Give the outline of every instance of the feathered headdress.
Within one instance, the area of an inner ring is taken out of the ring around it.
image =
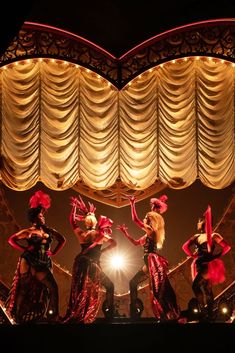
[[[205,231],[207,235],[207,246],[208,252],[211,252],[212,238],[212,219],[211,208],[209,204],[204,214],[205,220]]]
[[[83,254],[89,251],[96,246],[101,239],[106,235],[110,235],[112,234],[112,230],[111,228],[113,224],[113,221],[107,217],[102,215],[99,217],[98,226],[99,234],[97,238],[95,240],[89,247],[82,251],[83,253]]]
[[[112,234],[112,230],[111,228],[113,224],[113,221],[109,218],[105,216],[101,215],[99,218],[98,225],[97,225],[99,230],[100,230],[101,233],[109,234],[110,235]]]
[[[159,211],[161,214],[165,212],[166,211],[168,206],[167,206],[166,202],[168,198],[166,195],[163,195],[158,198],[151,198],[150,202],[151,210],[157,212],[155,211]]]
[[[34,193],[34,195],[30,198],[29,203],[30,208],[36,208],[40,206],[44,209],[48,209],[51,205],[51,199],[49,195],[40,190],[38,190],[38,191]]]
[[[86,205],[82,199],[82,198],[79,194],[79,199],[71,197],[71,205],[77,207],[78,212],[76,215],[76,219],[79,221],[83,221],[87,215],[91,214],[95,214],[96,208],[92,203],[88,202],[89,209]]]

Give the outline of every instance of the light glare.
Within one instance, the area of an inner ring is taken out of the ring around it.
[[[121,269],[123,268],[125,263],[124,258],[122,255],[118,254],[117,254],[113,256],[112,256],[110,260],[110,265],[111,263],[112,268],[117,269]]]

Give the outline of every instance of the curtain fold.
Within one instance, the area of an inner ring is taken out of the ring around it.
[[[25,190],[31,188],[40,180],[48,187],[55,190],[68,189],[81,180],[92,189],[105,190],[111,186],[119,179],[130,188],[143,190],[150,187],[157,179],[171,187],[186,188],[199,177],[203,185],[220,190],[235,181],[235,146],[234,107],[235,103],[234,84],[234,67],[231,63],[205,58],[200,60],[192,59],[166,63],[144,73],[120,91],[93,72],[69,63],[47,59],[23,61],[2,68],[0,73],[1,111],[1,169],[0,178],[5,185],[16,190]],[[175,180],[181,180],[180,184],[176,186]]]

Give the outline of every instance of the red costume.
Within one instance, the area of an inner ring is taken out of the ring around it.
[[[146,266],[139,270],[130,281],[130,297],[131,301],[130,306],[130,311],[131,317],[136,318],[139,316],[141,308],[141,301],[137,297],[137,285],[148,278],[149,278],[149,284],[152,308],[155,317],[160,321],[175,320],[179,318],[180,312],[177,302],[175,293],[171,285],[167,275],[168,269],[168,263],[166,259],[158,254],[158,249],[161,249],[165,238],[164,220],[161,214],[166,211],[167,207],[166,203],[167,197],[164,195],[158,199],[151,199],[151,211],[147,213],[143,222],[138,218],[135,207],[135,197],[130,197],[132,218],[138,226],[146,232],[144,236],[137,240],[136,240],[130,236],[125,225],[119,226],[118,229],[122,231],[127,238],[135,245],[142,245],[144,249],[144,262]]]
[[[117,244],[110,237],[112,232],[111,227],[113,223],[110,219],[104,216],[100,216],[97,224],[96,218],[94,213],[96,209],[93,204],[89,203],[89,210],[79,195],[79,200],[72,197],[72,208],[70,216],[70,222],[79,241],[81,246],[81,251],[76,257],[74,261],[72,273],[72,280],[69,303],[65,317],[63,319],[63,323],[79,323],[88,324],[93,322],[96,318],[101,302],[101,287],[105,287],[106,291],[106,298],[104,314],[111,319],[114,311],[113,303],[114,295],[114,286],[110,279],[105,275],[100,266],[100,258],[102,251],[112,247]],[[76,221],[84,221],[87,230],[82,230]],[[102,249],[102,245],[105,240],[110,243],[108,247]],[[78,213],[75,212],[78,208]]]
[[[213,320],[213,307],[214,297],[212,287],[215,284],[222,283],[225,279],[225,270],[223,262],[220,257],[226,254],[231,248],[219,233],[212,232],[211,213],[211,207],[208,206],[203,218],[198,220],[198,229],[200,233],[197,233],[183,244],[182,248],[187,255],[193,257],[194,259],[191,266],[192,270],[192,282],[193,280],[192,288],[199,305],[200,310],[202,314],[202,318],[206,320]],[[215,253],[216,249],[216,243],[222,248],[222,251]],[[193,245],[196,251],[190,250]]]

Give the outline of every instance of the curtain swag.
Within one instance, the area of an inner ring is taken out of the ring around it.
[[[130,188],[144,190],[158,180],[174,188],[175,180],[181,180],[180,187],[185,188],[199,178],[203,184],[211,188],[220,189],[230,185],[234,181],[235,171],[234,113],[235,97],[234,66],[226,62],[194,59],[185,61],[170,62],[144,73],[120,91],[94,73],[83,68],[61,62],[47,60],[23,61],[2,68],[0,75],[1,113],[1,169],[0,178],[5,185],[16,190],[25,190],[31,188],[40,180],[48,187],[55,190],[68,189],[81,180],[92,189],[105,190],[111,186],[119,179]]]

